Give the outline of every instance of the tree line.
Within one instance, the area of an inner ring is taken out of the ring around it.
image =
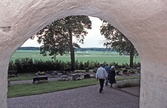
[[[75,53],[74,53],[76,48],[80,48],[79,43],[83,44],[84,42],[84,38],[87,34],[88,33],[87,30],[92,28],[92,23],[89,17],[87,16],[81,15],[77,15],[79,16],[68,16],[68,17],[57,20],[48,25],[38,32],[35,36],[37,36],[38,40],[37,40],[39,44],[43,43],[42,44],[40,47],[40,54],[42,54],[44,56],[51,56],[52,59],[56,60],[56,56],[65,54],[70,53],[71,65],[71,70],[75,71],[74,70],[76,69],[75,58]],[[126,36],[113,26],[107,22],[103,20],[101,21],[103,22],[100,28],[100,33],[106,38],[106,42],[103,43],[104,46],[106,46],[106,49],[112,49],[118,52],[119,52],[120,56],[122,54],[126,54],[130,55],[130,67],[133,67],[133,59],[136,54],[137,56],[137,52],[133,45],[126,37]],[[77,38],[77,42],[73,42],[73,38]]]
[[[116,50],[104,48],[76,48],[73,50],[78,51],[98,51],[107,52],[105,51],[111,52]],[[40,50],[40,47],[19,47],[18,50]]]

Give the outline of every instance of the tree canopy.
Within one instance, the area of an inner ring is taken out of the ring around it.
[[[100,33],[106,38],[106,42],[104,44],[107,48],[111,48],[119,52],[120,55],[125,54],[123,55],[127,54],[125,55],[130,55],[130,67],[133,67],[133,58],[137,52],[132,43],[117,29],[113,26],[108,23],[109,22],[103,21],[102,26],[100,28]]]
[[[77,48],[81,47],[76,43],[73,43],[73,37],[75,37],[79,43],[84,43],[84,35],[85,37],[88,32],[87,33],[86,29],[91,29],[91,21],[88,16],[80,15],[78,16],[71,16],[55,21],[41,30],[37,33],[38,40],[36,40],[40,43],[44,43],[43,44],[40,48],[40,53],[44,55],[42,56],[48,56],[46,55],[52,56],[53,59],[56,59],[56,57],[58,54],[62,55],[70,52],[71,58],[71,70],[75,70],[75,59],[74,50],[75,46]]]

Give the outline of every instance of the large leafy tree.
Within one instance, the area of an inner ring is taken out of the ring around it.
[[[103,21],[102,26],[101,25],[100,30],[101,34],[105,36],[106,40],[107,41],[103,44],[108,48],[111,48],[119,52],[120,55],[125,54],[131,55],[130,56],[130,67],[133,67],[133,59],[136,54],[137,56],[137,52],[132,43],[117,29],[108,23],[109,22]]]
[[[82,15],[78,16],[71,16],[55,21],[41,30],[37,33],[38,41],[39,43],[43,43],[43,44],[40,48],[40,53],[44,55],[45,56],[50,55],[48,56],[52,56],[53,59],[56,59],[56,57],[59,53],[61,55],[66,54],[70,52],[71,62],[71,70],[75,70],[75,57],[74,48],[80,46],[76,43],[73,43],[73,37],[75,37],[77,41],[77,42],[82,43],[84,42],[84,35],[85,37],[88,32],[87,33],[86,29],[91,29],[91,21],[88,16],[85,16]]]

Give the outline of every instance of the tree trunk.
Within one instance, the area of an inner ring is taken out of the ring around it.
[[[71,63],[71,71],[74,71],[75,69],[75,55],[73,46],[72,41],[72,33],[70,28],[69,30],[70,42],[69,43],[70,47],[70,51]]]
[[[130,53],[130,67],[133,67],[133,63],[134,53],[134,47],[132,47]]]

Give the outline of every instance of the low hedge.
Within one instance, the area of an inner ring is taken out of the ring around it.
[[[58,70],[62,70],[66,68],[69,68],[71,63],[70,62],[66,62],[57,60],[50,60],[46,61],[42,60],[34,60],[31,58],[20,58],[13,61],[13,60],[10,61],[9,66],[9,70],[13,70],[13,69],[18,71],[18,73],[30,72],[45,71]],[[86,68],[93,69],[97,68],[100,64],[99,62],[95,61],[91,61],[83,62],[77,61],[75,62],[76,70],[85,70]],[[113,62],[111,63],[107,63],[110,65],[115,65],[116,68],[124,68],[128,66],[128,64],[117,65],[119,64],[114,62]],[[139,67],[140,65],[140,63],[136,63],[135,65],[134,63],[134,66]],[[103,64],[107,64],[105,61]]]

